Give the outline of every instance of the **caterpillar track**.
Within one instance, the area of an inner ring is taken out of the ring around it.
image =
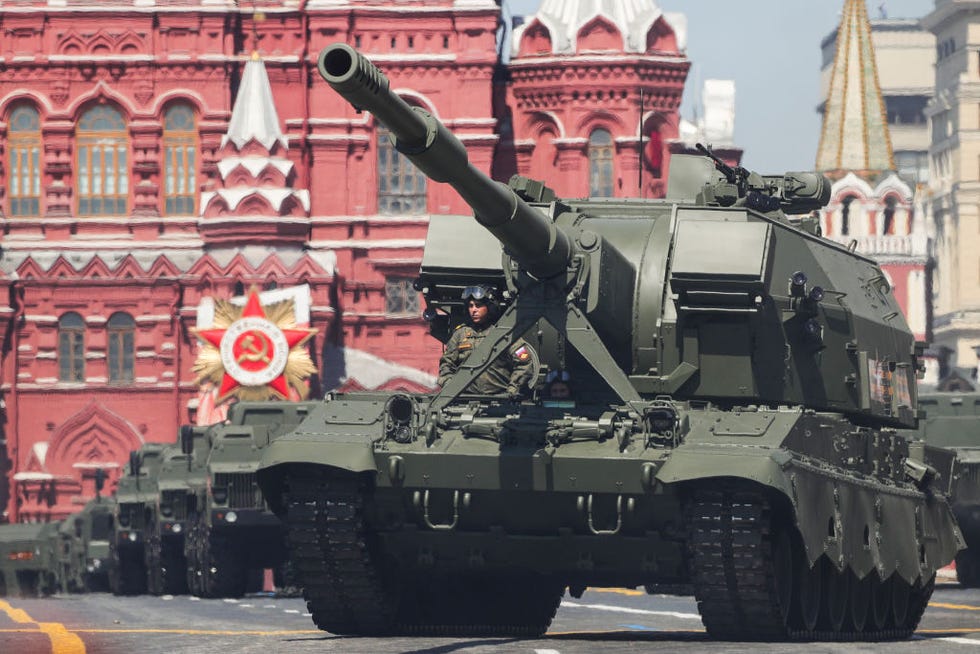
[[[690,571],[701,616],[709,634],[716,639],[772,641],[876,641],[908,638],[918,625],[934,588],[934,576],[922,585],[911,586],[896,574],[882,582],[875,572],[858,581],[849,570],[839,571],[823,557],[809,567],[799,542],[789,530],[761,493],[728,490],[697,493],[688,510]]]
[[[354,477],[332,477],[315,470],[294,466],[287,475],[283,501],[293,562],[304,585],[304,597],[317,627],[335,634],[364,635],[446,635],[531,637],[545,633],[564,594],[564,586],[552,580],[480,575],[417,577],[383,566],[380,548],[363,518],[369,496],[367,485]]]

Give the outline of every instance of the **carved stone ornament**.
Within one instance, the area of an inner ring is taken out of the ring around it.
[[[134,95],[137,100],[141,105],[145,106],[151,98],[153,94],[153,84],[149,81],[143,81],[137,84]]]
[[[53,82],[50,95],[53,102],[56,106],[63,106],[68,99],[69,91],[69,86],[67,81],[63,80],[57,80]]]

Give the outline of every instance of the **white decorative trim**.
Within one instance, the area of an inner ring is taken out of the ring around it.
[[[313,248],[336,249],[346,249],[350,248],[373,249],[414,248],[423,248],[425,244],[425,239],[396,239],[380,240],[358,239],[347,239],[343,240],[331,240],[311,241],[309,245]]]

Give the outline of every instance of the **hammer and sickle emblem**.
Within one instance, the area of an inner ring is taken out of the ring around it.
[[[236,360],[239,364],[245,361],[270,363],[269,350],[269,344],[267,340],[263,338],[259,339],[261,345],[256,345],[254,333],[247,333],[242,341],[242,351]]]

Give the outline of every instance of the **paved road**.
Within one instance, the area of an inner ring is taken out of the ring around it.
[[[300,653],[377,654],[391,652],[422,654],[560,654],[660,652],[835,652],[882,652],[883,645],[872,643],[785,644],[721,643],[708,640],[699,621],[693,598],[649,595],[636,591],[589,590],[580,600],[566,597],[548,634],[541,639],[527,640],[500,638],[395,638],[381,639],[337,637],[315,629],[302,600],[258,595],[239,600],[199,600],[188,596],[120,598],[105,594],[75,595],[33,600],[0,599],[0,654],[80,654],[165,653],[212,654],[220,652],[275,654]],[[886,645],[890,654],[930,652],[980,652],[980,590],[966,590],[955,584],[939,585],[914,639]]]

